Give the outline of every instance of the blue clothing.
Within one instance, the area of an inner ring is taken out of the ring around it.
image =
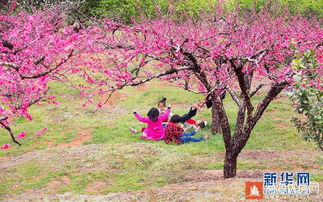
[[[205,140],[205,138],[194,138],[190,136],[193,136],[197,133],[194,131],[190,132],[181,134],[183,135],[179,138],[179,141],[183,143],[192,142],[199,142]]]

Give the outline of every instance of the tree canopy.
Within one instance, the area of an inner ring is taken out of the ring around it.
[[[79,85],[80,95],[87,98],[108,93],[106,103],[114,92],[128,86],[136,86],[154,79],[160,79],[177,82],[179,86],[191,92],[202,94],[211,99],[213,123],[216,133],[222,133],[226,151],[224,166],[224,178],[236,176],[237,157],[246,144],[253,129],[270,103],[287,87],[294,84],[294,75],[301,71],[312,71],[312,68],[293,69],[292,60],[309,50],[314,51],[320,60],[323,49],[322,45],[323,31],[318,20],[287,13],[274,13],[268,9],[242,11],[238,9],[232,10],[219,6],[210,13],[201,14],[198,18],[182,12],[183,20],[161,15],[153,19],[141,16],[140,20],[133,20],[131,24],[108,19],[93,21],[92,26],[71,26],[66,23],[66,17],[59,7],[49,9],[43,8],[30,13],[25,11],[16,11],[14,4],[8,9],[12,12],[0,15],[0,73],[0,123],[10,134],[14,142],[20,145],[10,127],[12,117],[21,116],[32,119],[28,112],[30,106],[44,100],[49,101],[56,96],[46,96],[49,81],[54,80],[69,82],[67,75],[78,74],[87,84]],[[230,121],[220,96],[224,90],[228,91],[238,108],[234,129],[230,129]],[[266,94],[257,104],[252,98],[264,85],[268,86]],[[261,78],[267,78],[271,83],[260,83],[255,89],[251,84]],[[321,89],[320,79],[316,79],[313,85]],[[322,73],[322,65],[317,67]],[[100,108],[103,103],[96,103]]]

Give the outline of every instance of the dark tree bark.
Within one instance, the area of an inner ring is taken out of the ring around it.
[[[238,155],[234,155],[234,153],[230,151],[226,151],[224,163],[224,169],[223,171],[225,180],[227,178],[235,177],[236,176],[237,164],[237,159]]]
[[[220,121],[218,114],[218,112],[215,106],[212,106],[212,123],[211,127],[212,133],[213,135],[218,134],[222,132]]]
[[[238,156],[248,141],[252,130],[261,117],[263,113],[270,103],[288,84],[285,82],[275,82],[272,86],[265,97],[258,105],[257,109],[253,115],[253,107],[247,104],[251,104],[249,96],[245,96],[243,101],[239,108],[234,135],[232,138],[229,134],[223,132],[224,142],[225,142],[226,150],[224,165],[224,178],[236,177],[237,161]],[[222,131],[226,125],[222,124],[221,123]],[[225,119],[221,119],[221,122],[226,120]]]

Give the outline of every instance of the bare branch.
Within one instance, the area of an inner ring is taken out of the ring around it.
[[[35,60],[34,64],[37,65],[43,62],[45,58],[45,56],[40,57],[36,62]]]
[[[268,52],[269,48],[264,48],[266,49],[262,49],[257,52],[253,55],[248,57],[243,57],[239,58],[242,59],[253,62],[259,63],[262,58],[264,57],[267,52]],[[257,57],[258,57],[258,59],[254,59]]]
[[[145,79],[141,80],[137,82],[132,82],[124,85],[127,86],[135,86],[139,85],[143,83],[145,83],[153,79],[162,77],[163,76],[175,73],[180,71],[187,70],[192,70],[192,67],[184,67],[182,68],[176,69],[172,69],[168,70],[165,72],[153,75],[153,76],[148,77]]]
[[[51,76],[56,80],[57,80],[63,84],[64,86],[68,88],[68,87],[64,81],[59,77],[65,77],[63,78],[67,80],[67,82],[69,82],[72,86],[76,86],[64,73],[62,74],[57,74],[60,76],[53,76],[55,75]],[[78,92],[80,94],[81,92],[79,88],[75,87],[75,88]]]
[[[241,106],[241,103],[238,97],[234,91],[233,92],[233,88],[232,90],[229,86],[227,86],[225,87],[230,94],[232,98],[239,107]]]
[[[113,94],[117,89],[113,89],[110,93],[109,95],[103,104],[103,105],[107,103]]]
[[[52,72],[68,61],[73,55],[74,50],[73,48],[69,54],[68,54],[66,58],[54,67],[50,69],[47,70],[47,71],[34,75],[31,76],[27,75],[21,75],[21,78],[24,79],[33,79],[41,77],[46,75]]]
[[[14,134],[9,126],[8,126],[1,121],[0,122],[0,123],[9,133],[11,137],[13,142],[14,142],[20,146],[21,146],[21,142],[20,144],[15,138]]]
[[[265,84],[262,84],[258,85],[258,86],[254,91],[250,93],[249,97],[251,98],[252,97],[264,86],[265,86]]]
[[[113,46],[104,44],[103,46],[107,49],[120,49],[131,50],[135,50],[135,48],[131,46],[125,46],[119,45]]]
[[[265,55],[269,49],[270,48],[265,48],[267,49],[263,49],[259,51],[255,54],[249,57],[244,58],[240,58],[245,60],[251,62],[252,62],[257,66],[255,67],[259,68],[259,63],[261,60]],[[270,79],[272,79],[276,80],[278,78],[267,71],[266,73]],[[253,59],[256,57],[259,56],[259,58],[257,59]]]
[[[188,83],[184,83],[180,80],[179,79],[178,77],[177,77],[173,79],[180,83],[185,90],[191,92],[195,94],[203,94],[203,92],[200,92],[194,91],[190,89],[189,90]]]
[[[207,93],[207,95],[209,95],[214,91],[219,88],[222,88],[226,86],[224,85],[236,75],[234,74],[232,74],[232,75],[227,78],[227,79],[223,81],[219,84],[217,85],[212,89],[208,92],[204,92]]]
[[[281,81],[279,82],[274,83],[271,85],[271,89],[268,92],[264,99],[259,103],[256,111],[253,117],[252,116],[252,120],[246,127],[245,125],[245,130],[249,130],[251,131],[254,126],[259,119],[271,101],[289,84],[285,81]]]
[[[6,116],[2,116],[1,118],[0,116],[0,121],[3,121],[8,119],[8,117]]]
[[[19,66],[13,63],[5,62],[0,62],[0,66],[7,66],[12,68],[16,70],[17,72],[19,70]]]
[[[117,88],[114,88],[108,91],[110,93],[108,97],[105,101],[104,104],[108,102],[112,95],[116,90],[120,90],[127,86],[137,86],[141,84],[145,83],[152,80],[156,78],[159,78],[163,76],[168,75],[181,71],[188,70],[192,70],[192,67],[182,67],[184,68],[175,69],[171,69],[166,71],[162,73],[156,74],[152,76],[148,77],[145,79],[134,82],[126,83]]]

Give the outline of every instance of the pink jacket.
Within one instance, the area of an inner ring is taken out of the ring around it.
[[[135,117],[141,122],[147,123],[149,125],[142,131],[148,135],[146,137],[142,136],[143,138],[151,140],[159,140],[163,139],[165,134],[165,130],[162,125],[162,121],[166,119],[168,117],[170,113],[170,109],[168,107],[165,111],[165,113],[161,115],[159,115],[157,122],[154,122],[149,119],[149,117],[141,117],[139,113],[135,113]]]

